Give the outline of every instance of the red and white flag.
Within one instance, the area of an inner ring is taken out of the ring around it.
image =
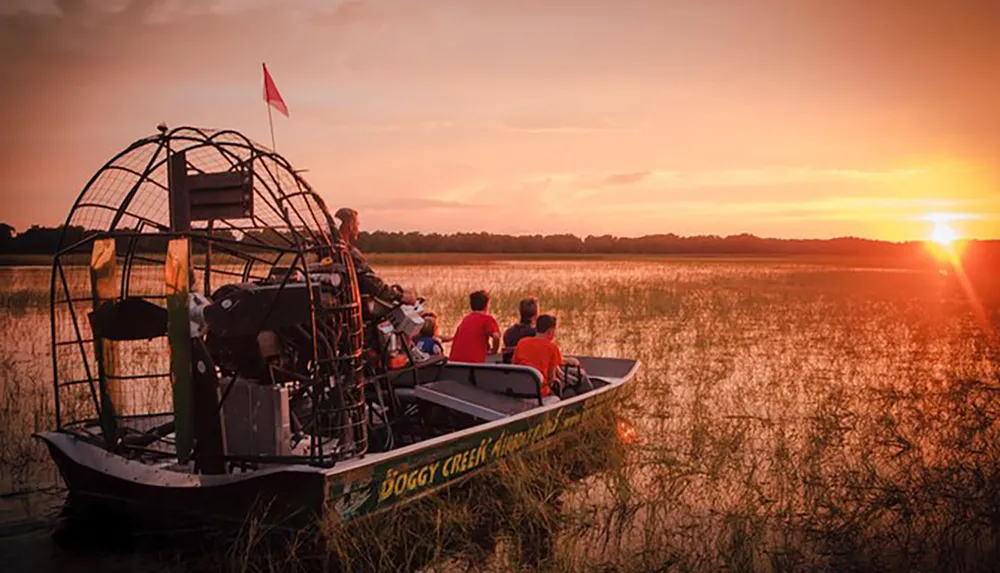
[[[264,100],[278,111],[287,117],[289,116],[288,109],[267,69],[266,64],[262,64],[264,76]]]

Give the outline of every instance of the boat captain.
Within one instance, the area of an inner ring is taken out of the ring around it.
[[[381,279],[368,264],[364,256],[355,244],[360,233],[359,215],[356,210],[346,207],[341,207],[334,215],[341,223],[339,229],[340,236],[348,246],[356,273],[359,289],[362,295],[367,295],[391,303],[399,303],[407,305],[414,305],[417,301],[417,296],[415,290],[411,288],[402,288],[391,286]]]

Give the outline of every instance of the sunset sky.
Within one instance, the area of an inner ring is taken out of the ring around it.
[[[133,140],[154,133],[158,122],[238,129],[262,144],[269,144],[266,108],[262,98],[261,61],[267,63],[292,117],[274,116],[277,145],[333,207],[345,205],[361,210],[363,229],[639,235],[652,233],[733,234],[744,232],[777,237],[860,236],[893,240],[925,239],[942,213],[962,236],[1000,239],[1000,3],[993,0],[293,0],[0,0],[0,219],[22,230],[33,223],[58,225],[93,171]]]

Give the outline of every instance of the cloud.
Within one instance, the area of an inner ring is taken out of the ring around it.
[[[592,196],[609,187],[629,187],[638,185],[649,179],[656,173],[652,170],[635,170],[633,171],[618,171],[599,173],[555,173],[550,176],[581,189],[578,194],[579,198]]]
[[[482,210],[486,206],[458,201],[431,198],[409,197],[389,197],[376,201],[361,202],[354,207],[361,211],[407,211],[411,212],[444,210],[457,211]]]
[[[348,114],[337,114],[337,116],[327,121],[327,126],[336,129],[372,131],[380,132],[415,131],[431,131],[451,129],[459,125],[456,121],[440,118],[395,117],[390,116],[363,118],[353,117]]]
[[[648,178],[654,172],[650,171],[638,171],[634,172],[627,172],[610,174],[603,178],[602,184],[606,186],[611,186],[630,185],[638,183]]]
[[[792,199],[833,190],[855,194],[865,194],[880,186],[909,183],[920,180],[942,167],[863,169],[796,167],[771,166],[771,167],[727,169],[653,169],[605,173],[601,174],[587,173],[574,174],[556,173],[550,175],[554,181],[560,182],[575,199],[588,201],[596,205],[639,204],[652,205],[676,201],[695,194],[723,199],[742,198],[752,193],[757,200]],[[959,168],[951,166],[949,173],[954,175]]]
[[[889,182],[915,178],[925,173],[922,169],[887,169],[881,170],[839,169],[776,166],[740,169],[720,169],[681,173],[673,172],[668,176],[657,180],[658,185],[669,188],[755,187],[766,187],[839,181]]]
[[[996,220],[1000,217],[1000,213],[979,213],[933,212],[921,215],[916,219],[922,221],[945,222],[980,220]]]
[[[630,130],[630,127],[603,117],[589,117],[582,113],[577,117],[554,114],[550,115],[542,114],[508,118],[500,122],[501,129],[514,132],[531,133],[561,133],[570,134],[623,131]]]
[[[795,199],[825,194],[834,191],[850,194],[867,194],[876,189],[912,184],[928,176],[938,167],[870,169],[791,167],[772,166],[756,168],[682,170],[652,169],[644,171],[613,173],[601,176],[582,174],[576,178],[575,187],[589,189],[577,195],[599,205],[671,203],[692,195],[699,195],[724,200],[751,196],[762,202],[778,199]]]

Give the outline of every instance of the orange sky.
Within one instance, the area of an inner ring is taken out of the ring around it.
[[[887,2],[772,0],[226,0],[0,0],[0,219],[22,229],[33,223],[58,224],[91,174],[131,140],[153,133],[158,122],[239,129],[264,144],[269,140],[259,63],[266,60],[292,115],[274,117],[278,146],[332,205],[358,208],[366,229],[639,235],[660,232],[804,237],[861,236],[894,240],[927,238],[931,213],[946,213],[963,236],[1000,238],[1000,3],[989,0]]]

